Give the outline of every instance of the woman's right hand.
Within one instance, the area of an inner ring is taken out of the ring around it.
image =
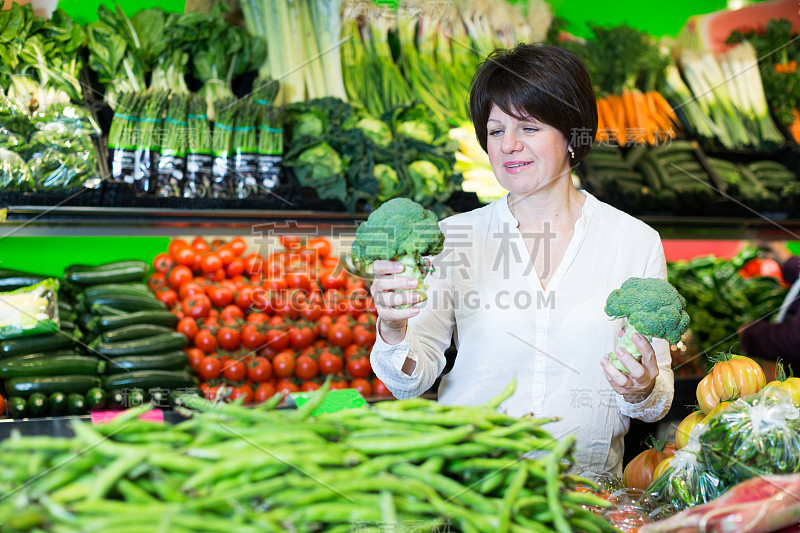
[[[418,314],[420,310],[414,307],[398,308],[400,306],[417,304],[420,300],[420,294],[416,291],[410,290],[418,287],[418,281],[415,277],[398,275],[404,271],[404,265],[396,261],[377,260],[373,264],[374,278],[371,288],[371,293],[377,313],[381,320],[379,333],[386,344],[394,345],[403,341],[405,335],[408,319]]]

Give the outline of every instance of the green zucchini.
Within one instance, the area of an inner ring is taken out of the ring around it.
[[[128,406],[126,391],[119,390],[110,392],[107,396],[107,404],[110,409],[117,410],[122,409]]]
[[[0,292],[8,292],[39,283],[49,278],[36,276],[18,276],[16,277],[0,278]]]
[[[146,262],[139,260],[126,260],[114,262],[106,263],[99,265],[94,265],[74,264],[69,266],[64,270],[67,272],[89,272],[114,270],[120,268],[125,268],[133,266],[147,266]]]
[[[138,355],[115,358],[107,363],[105,369],[107,374],[118,374],[124,372],[147,370],[180,370],[185,368],[188,364],[188,357],[186,353],[179,350],[171,352],[151,355]]]
[[[118,315],[111,315],[94,317],[89,325],[89,328],[99,333],[127,326],[138,324],[152,324],[161,325],[173,328],[177,325],[178,319],[174,313],[167,311],[151,310],[153,311],[143,311]]]
[[[108,391],[137,388],[145,390],[156,388],[174,389],[191,387],[195,385],[195,380],[193,376],[187,372],[183,371],[147,370],[126,372],[106,377],[103,383],[103,388]]]
[[[166,310],[167,308],[165,304],[157,299],[153,296],[110,295],[108,296],[99,296],[89,299],[84,300],[85,309],[94,311],[99,306],[108,306],[121,311],[128,312],[151,310]]]
[[[143,283],[122,283],[118,284],[103,284],[90,286],[85,289],[79,294],[79,298],[91,298],[99,296],[120,295],[153,295],[152,291]]]
[[[30,395],[27,401],[27,405],[28,411],[31,416],[40,417],[45,415],[49,409],[48,399],[46,395],[37,392]]]
[[[86,409],[86,401],[85,397],[81,394],[77,393],[70,393],[67,398],[67,410],[68,414],[77,415],[85,413]]]
[[[16,361],[58,357],[65,356],[81,356],[83,354],[73,349],[66,349],[64,350],[59,350],[52,352],[40,352],[28,354],[9,356],[10,357],[0,359],[0,365],[4,361],[12,359]]]
[[[24,398],[17,396],[10,396],[7,403],[7,408],[9,417],[14,418],[24,418],[26,414],[27,410],[27,402]]]
[[[105,364],[94,357],[75,355],[31,358],[24,356],[20,358],[7,358],[0,360],[0,377],[8,379],[9,378],[37,376],[82,375],[95,375],[104,370]]]
[[[11,395],[16,395],[26,397],[35,392],[41,392],[45,394],[51,394],[55,392],[72,393],[84,393],[93,387],[98,386],[99,381],[96,377],[83,375],[64,375],[60,376],[37,376],[13,378],[5,382],[6,391]]]
[[[63,333],[56,333],[52,334],[40,335],[10,339],[0,342],[0,357],[19,355],[34,353],[46,353],[52,351],[59,350],[73,346],[74,342],[72,337]]]
[[[50,395],[48,401],[50,408],[50,412],[54,415],[58,415],[62,414],[66,411],[67,403],[67,399],[65,394],[59,391],[60,392],[55,392]]]
[[[90,389],[85,396],[86,404],[89,410],[99,410],[106,406],[107,396],[104,390],[98,387]]]
[[[118,342],[99,342],[93,347],[95,351],[102,355],[111,357],[115,356],[134,355],[155,354],[173,350],[180,349],[186,346],[188,342],[186,338],[183,334],[176,332],[171,332],[150,337]]]
[[[127,326],[102,333],[101,338],[102,342],[116,342],[143,338],[171,332],[174,331],[168,327],[152,324],[134,324],[136,325]]]
[[[113,283],[134,282],[143,280],[146,276],[148,267],[146,262],[141,261],[126,262],[106,265],[84,269],[68,269],[65,275],[65,280],[75,285],[93,285]]]

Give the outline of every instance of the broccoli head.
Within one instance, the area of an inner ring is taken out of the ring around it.
[[[675,345],[688,328],[690,319],[685,310],[686,301],[668,281],[656,278],[633,278],[627,279],[620,288],[615,290],[608,296],[605,307],[605,313],[614,318],[625,318],[627,322],[623,336],[619,339],[618,347],[625,349],[638,361],[642,356],[632,341],[632,336],[638,332],[650,341],[654,338],[665,339]],[[628,371],[612,351],[610,361],[623,372]]]
[[[378,260],[392,260],[401,262],[407,268],[403,274],[413,276],[419,280],[418,292],[423,300],[427,297],[425,293],[424,277],[434,270],[423,262],[423,256],[439,254],[443,248],[444,236],[439,228],[436,215],[415,202],[405,198],[395,198],[386,202],[370,214],[366,222],[359,225],[351,250],[354,262],[367,266]]]

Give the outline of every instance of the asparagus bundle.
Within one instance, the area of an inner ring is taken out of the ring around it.
[[[165,124],[161,146],[161,152],[158,164],[156,183],[153,190],[155,195],[162,197],[181,197],[185,171],[185,160],[188,142],[187,107],[187,97],[181,94],[173,94],[164,120]]]
[[[139,96],[135,93],[120,93],[119,99],[109,133],[108,146],[112,180],[118,182],[133,183],[134,175],[135,150],[138,143],[139,125],[138,111],[140,103]]]
[[[212,152],[213,156],[212,169],[212,184],[210,196],[214,198],[232,198],[232,163],[233,135],[237,105],[237,100],[233,97],[220,99],[215,101],[215,119],[212,137]]]
[[[279,176],[282,162],[283,146],[283,133],[278,109],[272,106],[263,106],[259,118],[258,158],[258,178],[259,192],[263,195],[268,195],[279,183]]]
[[[238,103],[237,110],[236,126],[234,130],[233,141],[234,150],[233,161],[233,186],[236,197],[241,199],[257,195],[257,181],[256,176],[258,169],[257,163],[258,149],[256,124],[258,117],[259,105],[247,99],[243,99]]]
[[[206,112],[207,106],[203,98],[193,94],[189,100],[189,107],[187,120],[188,126],[188,150],[186,160],[186,171],[183,198],[202,198],[208,195],[211,185],[211,166],[212,162],[211,149],[211,130]]]
[[[155,177],[155,171],[157,164],[158,153],[160,149],[160,130],[163,123],[163,114],[168,95],[167,91],[149,90],[141,95],[142,101],[138,125],[139,134],[134,157],[134,169],[133,178],[134,188],[137,193],[147,193],[152,191],[151,178]]]

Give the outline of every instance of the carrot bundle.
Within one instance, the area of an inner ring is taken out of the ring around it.
[[[598,112],[598,130],[596,138],[598,142],[615,143],[620,146],[640,144],[656,145],[674,137],[680,125],[675,112],[659,92],[651,91],[646,93],[636,90],[631,91],[626,89],[619,95],[611,95],[597,100]]]

